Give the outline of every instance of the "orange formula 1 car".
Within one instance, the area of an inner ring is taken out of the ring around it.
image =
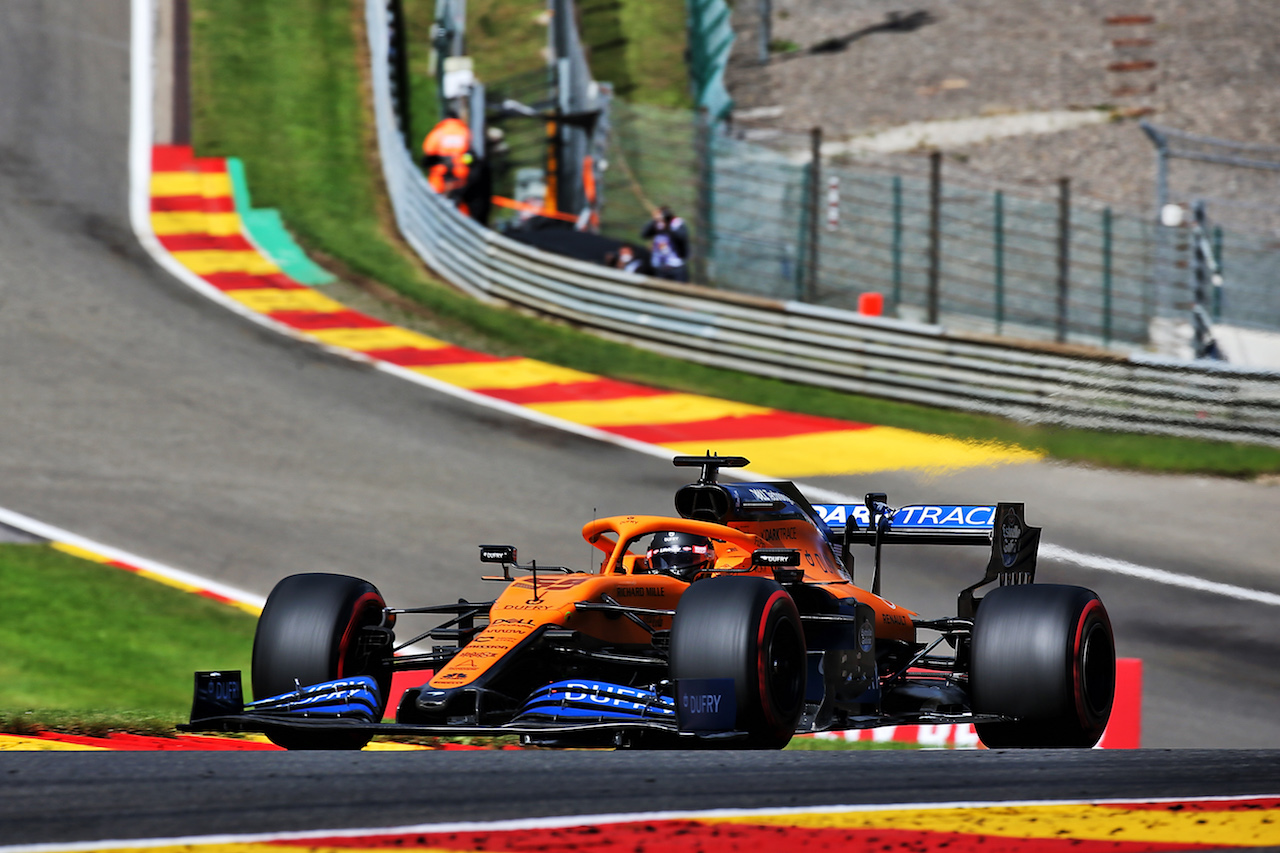
[[[304,574],[284,578],[272,591],[259,621],[253,652],[253,702],[243,702],[239,673],[198,673],[190,730],[259,730],[288,748],[360,748],[375,734],[475,735],[518,734],[525,743],[558,746],[711,746],[780,748],[796,733],[914,723],[973,722],[989,747],[1093,746],[1106,726],[1114,690],[1114,640],[1106,609],[1087,588],[1033,583],[1040,530],[1026,525],[1021,504],[889,506],[883,494],[871,494],[859,505],[812,505],[792,482],[720,483],[719,469],[747,466],[746,458],[708,456],[675,458],[675,465],[701,468],[701,478],[675,493],[677,517],[621,516],[591,521],[582,536],[600,551],[599,564],[587,571],[519,564],[515,547],[481,545],[480,561],[501,565],[504,590],[495,600],[403,609],[388,606],[372,583],[342,575]],[[957,615],[928,620],[880,596],[881,548],[898,543],[986,546],[991,552],[984,577],[959,593]],[[424,682],[405,691],[391,723],[381,723],[395,670],[431,670]],[[854,583],[854,552],[868,545],[873,555],[868,588]],[[397,641],[399,624],[422,615],[442,623]],[[976,590],[998,584],[980,599]]]

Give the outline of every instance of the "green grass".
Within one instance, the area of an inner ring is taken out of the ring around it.
[[[839,393],[692,365],[592,338],[569,328],[481,305],[456,293],[428,274],[392,232],[361,87],[363,1],[317,0],[193,0],[194,139],[200,155],[242,157],[258,206],[279,207],[301,243],[339,274],[354,282],[379,282],[423,307],[411,316],[415,327],[458,344],[499,354],[520,354],[600,374],[779,408],[984,441],[1014,442],[1061,459],[1113,467],[1247,477],[1280,470],[1280,450],[1251,445],[1022,426],[999,419],[944,411]],[[527,70],[527,52],[542,45],[546,26],[530,22],[541,2],[498,3],[472,2],[472,45],[481,75],[503,73],[498,56],[513,70]],[[679,88],[669,77],[636,73],[638,99],[663,102]],[[650,61],[657,53],[643,48],[628,16],[638,14],[635,0],[619,6],[620,31],[636,36],[621,53]],[[417,80],[426,59],[411,57]],[[411,0],[418,17],[427,0]]]
[[[194,671],[201,669],[248,669],[256,618],[245,612],[118,570],[70,556],[47,546],[0,544],[0,586],[6,594],[6,617],[0,621],[0,730],[22,732],[43,728],[96,734],[118,728],[142,733],[171,731],[173,724],[185,720],[190,708]]]
[[[684,57],[686,46],[685,0],[625,0],[610,2],[581,2],[581,36],[595,78],[613,84],[615,95],[629,102],[657,106],[691,109],[693,104]]]

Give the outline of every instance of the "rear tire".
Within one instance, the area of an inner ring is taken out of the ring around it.
[[[385,661],[386,649],[371,649],[359,640],[362,628],[382,623],[385,600],[370,582],[349,576],[313,573],[289,576],[278,583],[267,600],[257,625],[252,658],[252,684],[254,697],[259,699],[295,690],[298,685],[305,686],[345,677],[372,676],[378,683],[381,704],[377,715],[380,720],[389,696],[391,672]],[[372,736],[353,732],[280,731],[268,735],[273,742],[288,749],[362,749]]]
[[[1096,593],[1077,586],[1030,584],[996,588],[981,600],[973,628],[970,684],[974,713],[1017,717],[1017,721],[975,724],[980,739],[990,748],[1049,747],[1092,747],[1100,739],[1110,715],[1115,689],[1115,649],[1113,631],[1105,608]]]
[[[718,577],[695,582],[681,596],[674,619],[671,637],[671,674],[673,678],[730,678],[734,679],[738,729],[747,731],[749,748],[780,749],[790,741],[805,705],[806,649],[798,610],[791,596],[776,582],[763,577]]]

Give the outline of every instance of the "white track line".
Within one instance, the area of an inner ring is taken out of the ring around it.
[[[0,853],[57,853],[61,851],[88,851],[183,846],[197,847],[224,844],[247,844],[327,838],[356,838],[435,833],[536,830],[627,823],[709,819],[742,819],[749,822],[753,818],[823,814],[881,812],[908,809],[919,811],[1000,808],[1027,808],[1051,806],[1111,806],[1194,803],[1224,803],[1274,799],[1279,795],[1260,794],[1256,795],[1167,798],[1014,800],[1008,801],[969,801],[846,805],[840,804],[785,808],[691,810],[604,814],[428,824],[369,828],[197,836],[4,846],[0,846]]]
[[[1143,566],[1121,560],[1079,552],[1057,545],[1042,543],[1039,550],[1040,557],[1073,564],[1084,568],[1132,577],[1156,583],[1209,593],[1272,606],[1280,606],[1280,595],[1167,571]]]

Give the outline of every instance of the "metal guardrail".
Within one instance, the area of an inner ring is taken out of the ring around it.
[[[941,327],[880,318],[796,302],[761,299],[638,276],[536,250],[481,227],[431,191],[399,134],[391,101],[386,0],[366,0],[379,152],[396,219],[405,238],[431,268],[462,290],[484,301],[505,303],[570,322],[602,336],[694,362],[811,385],[946,408],[999,415],[1019,421],[1280,445],[1280,373],[1201,362],[1189,363],[1048,351],[947,334]]]

